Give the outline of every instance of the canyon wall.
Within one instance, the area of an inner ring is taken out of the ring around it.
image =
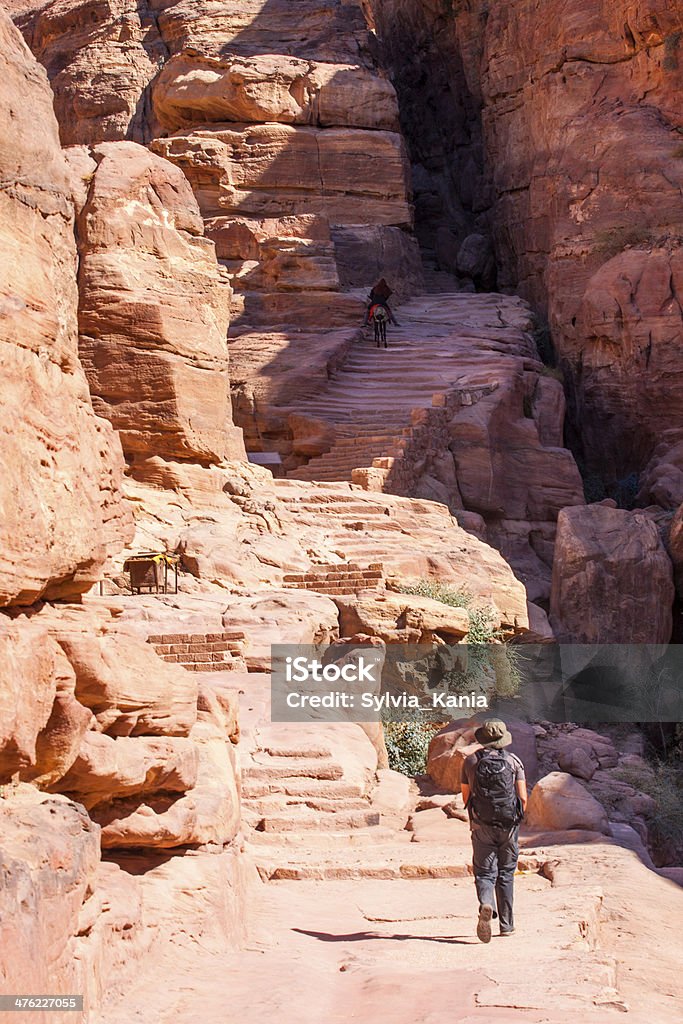
[[[0,604],[31,604],[40,597],[59,598],[81,594],[98,579],[106,559],[130,534],[131,519],[119,493],[123,466],[120,444],[107,422],[95,416],[78,352],[76,257],[67,165],[60,149],[50,89],[45,77],[6,14],[2,12],[3,85],[0,94],[0,117],[13,129],[0,140],[0,161],[4,186],[0,194],[3,276],[0,287],[3,414],[0,435],[1,482],[0,487]]]
[[[91,1007],[151,944],[161,927],[161,911],[146,907],[142,881],[101,860],[101,850],[173,848],[214,844],[223,851],[223,881],[238,877],[230,846],[240,823],[235,715],[229,699],[178,666],[163,662],[139,632],[121,626],[114,611],[84,597],[134,537],[132,506],[124,496],[124,451],[129,458],[154,452],[217,462],[243,446],[231,425],[226,336],[230,288],[223,282],[187,182],[176,168],[133,143],[110,143],[98,149],[62,151],[47,77],[4,10],[0,10],[2,50],[0,196],[3,257],[0,278],[2,386],[0,572],[0,813],[2,819],[0,947],[12,956],[0,958],[3,990],[82,991]]]
[[[532,2],[492,5],[482,2],[372,0],[367,5],[375,20],[380,41],[402,101],[403,123],[414,165],[418,210],[440,261],[458,272],[464,243],[471,234],[482,234],[495,248],[499,286],[526,296],[547,321],[569,389],[575,446],[588,472],[600,478],[597,486],[615,491],[619,482],[637,491],[637,477],[660,442],[644,483],[641,499],[680,503],[681,372],[676,352],[681,335],[682,123],[679,103],[683,38],[683,7],[658,0],[578,5],[561,2],[548,9]]]

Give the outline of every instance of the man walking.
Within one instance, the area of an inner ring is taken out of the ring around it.
[[[498,916],[501,936],[514,934],[513,901],[514,874],[517,866],[519,849],[518,839],[519,825],[526,811],[527,791],[524,767],[519,757],[503,749],[512,743],[512,737],[503,721],[492,719],[484,722],[475,732],[475,739],[482,747],[464,761],[461,788],[462,796],[469,813],[473,854],[473,868],[479,904],[477,935],[481,942],[489,943],[491,939],[491,919]]]

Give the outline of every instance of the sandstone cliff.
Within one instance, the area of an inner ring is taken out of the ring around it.
[[[548,320],[553,341],[570,385],[572,420],[581,457],[608,487],[644,469],[656,442],[667,439],[656,455],[660,465],[668,465],[680,428],[680,373],[676,345],[680,336],[681,152],[680,70],[683,15],[679,4],[608,2],[585,5],[558,3],[551,10],[533,3],[490,4],[414,3],[410,0],[371,0],[369,6],[399,93],[403,124],[413,161],[418,214],[441,262],[461,273],[469,259],[464,242],[478,232],[495,246],[499,285],[521,292]],[[670,504],[681,502],[678,484],[666,494]],[[675,449],[671,457],[676,467],[681,459]]]
[[[292,732],[268,722],[271,643],[327,643],[346,631],[379,648],[393,642],[451,643],[466,639],[478,614],[492,636],[603,643],[670,641],[675,576],[680,588],[680,515],[586,503],[576,460],[565,444],[566,398],[574,453],[604,489],[670,510],[683,501],[683,452],[676,346],[680,331],[679,11],[659,3],[558,7],[550,19],[541,5],[402,0],[300,0],[295,20],[287,0],[106,0],[13,0],[7,5],[24,37],[0,11],[4,74],[0,94],[2,368],[0,585],[0,808],[4,864],[0,942],[3,985],[84,990],[89,1011],[125,1021],[125,1008],[108,1009],[143,957],[142,991],[160,964],[170,984],[152,1010],[162,1021],[189,1010],[167,959],[199,972],[194,943],[200,936],[222,985],[243,928],[247,879],[256,863],[262,879],[456,878],[467,873],[463,813],[453,793],[423,793],[385,769],[377,733],[346,722]],[[603,736],[573,729],[535,800],[534,825],[553,830],[530,837],[531,898],[547,926],[544,890],[583,861],[580,848],[561,864],[545,852],[562,820],[574,845],[575,820],[554,814],[564,789],[587,814],[578,825],[606,848],[600,877],[640,856],[633,879],[650,881],[648,797],[628,786],[639,832],[610,803],[620,786],[601,772],[622,763]],[[586,870],[560,939],[543,952],[543,976],[560,971],[568,1005],[582,1021],[626,1004],[617,985],[617,951]],[[179,594],[131,596],[124,559],[144,549],[173,551],[181,557]],[[386,351],[364,340],[359,327],[368,286],[386,274],[401,307]],[[404,592],[415,580],[451,585],[463,608]],[[668,960],[654,997],[663,1014],[670,1009]],[[247,462],[246,452],[281,467],[282,480]],[[497,991],[477,988],[477,1006],[499,1007]],[[533,1007],[554,1009],[550,992],[538,984]],[[207,1016],[216,1010],[216,992],[206,985]],[[602,769],[589,797],[575,778],[590,780]],[[561,360],[554,368],[544,319]]]

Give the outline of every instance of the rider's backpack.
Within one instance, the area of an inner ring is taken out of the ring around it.
[[[516,782],[517,766],[512,757],[503,750],[491,749],[477,750],[473,784],[468,807],[475,821],[509,829],[518,824],[522,819],[521,804],[516,791]]]

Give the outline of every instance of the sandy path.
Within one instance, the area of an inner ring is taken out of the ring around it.
[[[518,926],[514,939],[493,938],[489,946],[479,943],[473,931],[477,904],[470,879],[313,882],[278,882],[259,886],[252,903],[250,941],[238,952],[178,938],[156,956],[121,1007],[110,1007],[103,1015],[108,1024],[150,1020],[163,1024],[258,1024],[272,1017],[282,1024],[310,1024],[373,1021],[395,1024],[441,1024],[445,1020],[465,1022],[532,1022],[542,1024],[605,1021],[623,1017],[623,1002],[615,987],[617,968],[614,958],[597,948],[592,923],[601,901],[600,890],[584,883],[556,888],[538,874],[518,877]],[[648,1024],[670,1024],[666,1018],[648,1017]]]

